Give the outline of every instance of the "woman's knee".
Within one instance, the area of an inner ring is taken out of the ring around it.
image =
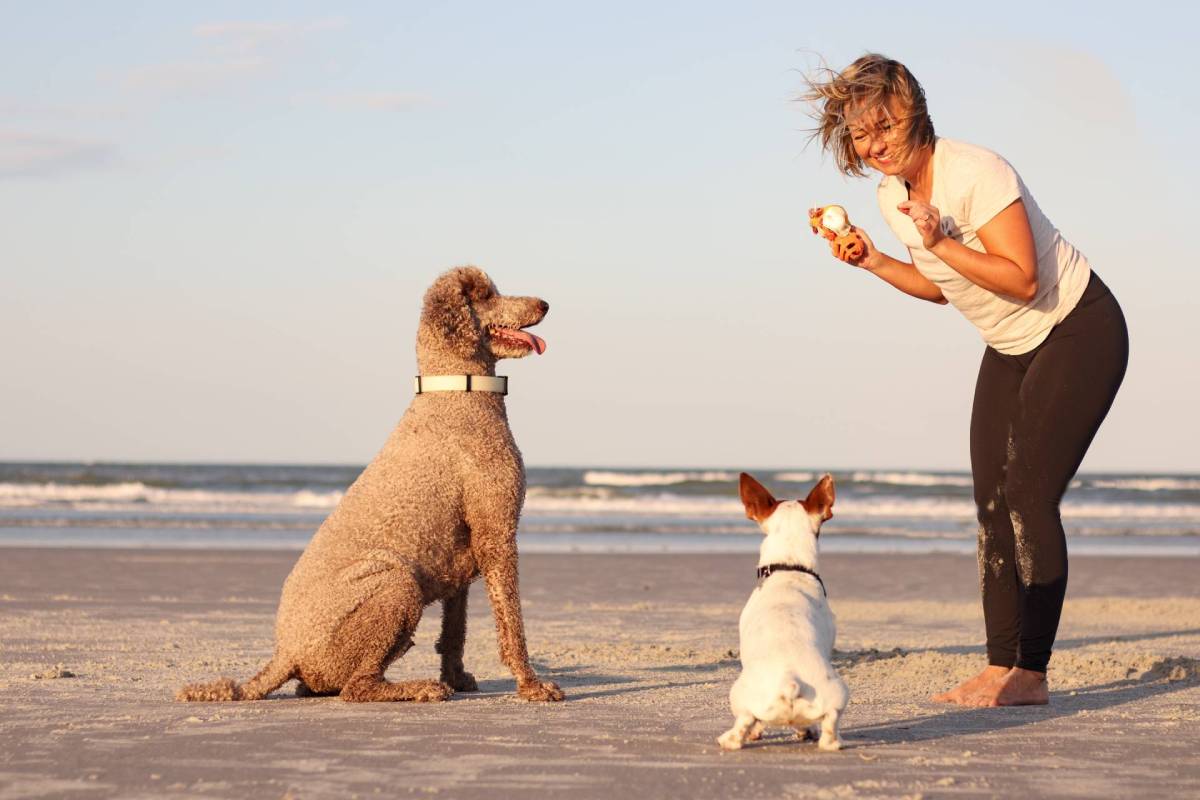
[[[1011,518],[1013,515],[1027,523],[1035,523],[1040,527],[1045,525],[1058,526],[1060,522],[1060,509],[1061,493],[1049,481],[1041,480],[1031,474],[1031,470],[1014,470],[1010,471],[1004,487],[1003,494],[1007,511]]]
[[[1066,574],[1066,560],[1065,537],[1059,510],[1059,498],[1039,491],[1034,487],[1010,482],[1007,491],[1009,521],[1013,530],[1017,571],[1021,581],[1026,586],[1051,584],[1060,581]]]
[[[1002,521],[1007,519],[1007,508],[1005,497],[1006,482],[1002,475],[998,481],[982,483],[977,480],[974,487],[974,498],[977,520],[981,526],[992,527],[998,519]]]

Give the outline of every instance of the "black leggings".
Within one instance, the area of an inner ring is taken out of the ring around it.
[[[1058,505],[1121,385],[1128,359],[1128,334],[1122,311],[1106,285],[1094,273],[1078,304],[1035,350],[1019,355],[1005,355],[987,347],[982,360],[975,390],[970,439],[974,493],[979,524],[978,555],[989,664],[1045,672],[1060,618],[1067,581],[1067,551]]]

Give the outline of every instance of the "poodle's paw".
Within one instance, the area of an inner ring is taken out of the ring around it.
[[[517,692],[519,697],[528,701],[555,702],[564,700],[565,696],[561,689],[553,682],[536,680],[519,686]]]
[[[339,691],[327,689],[322,691],[315,691],[302,681],[299,681],[295,689],[295,696],[298,698],[312,698],[338,696]]]
[[[430,680],[427,684],[416,689],[413,694],[412,700],[416,702],[440,702],[446,700],[454,694],[454,690],[451,686],[444,682]]]
[[[822,735],[818,743],[819,749],[832,752],[842,749],[843,744],[842,739],[829,736]]]
[[[480,690],[473,674],[464,670],[460,670],[451,674],[443,673],[442,677],[442,681],[452,687],[455,692],[476,692]]]
[[[743,744],[743,739],[735,727],[721,735],[717,740],[720,747],[725,750],[738,750],[742,748]]]
[[[748,741],[758,741],[762,739],[764,732],[764,726],[762,722],[758,720],[750,730],[746,737]]]
[[[207,701],[235,701],[243,699],[243,690],[233,679],[223,677],[214,682],[191,684],[184,686],[176,692],[175,699],[182,702]]]

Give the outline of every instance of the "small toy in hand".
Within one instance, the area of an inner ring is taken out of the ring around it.
[[[830,205],[815,209],[810,218],[810,224],[814,233],[819,234],[834,243],[834,255],[843,261],[855,262],[866,254],[866,245],[861,236],[849,222],[847,213],[843,207],[836,205]]]

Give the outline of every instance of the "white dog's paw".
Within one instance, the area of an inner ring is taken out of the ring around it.
[[[722,735],[717,739],[718,743],[722,749],[729,750],[738,750],[742,748],[743,744],[742,738],[735,729],[731,729]]]
[[[843,743],[841,739],[830,736],[822,736],[818,742],[818,746],[821,750],[834,752],[842,749]]]
[[[820,735],[818,726],[795,728],[796,737],[803,742],[815,742],[819,740]]]

